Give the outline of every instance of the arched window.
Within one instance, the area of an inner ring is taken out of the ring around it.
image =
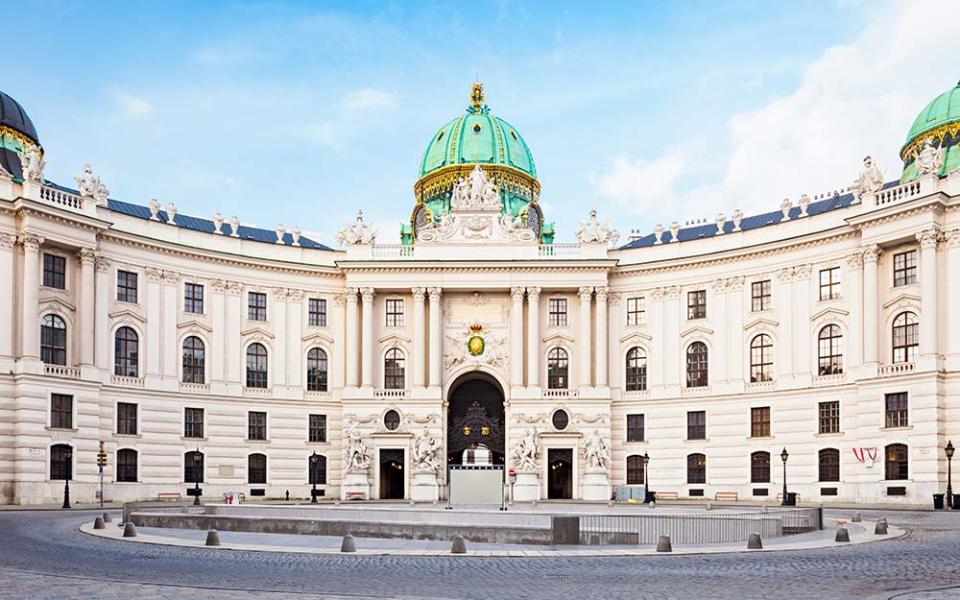
[[[893,345],[893,363],[913,362],[916,354],[919,343],[919,325],[915,313],[911,312],[905,312],[898,315],[894,320],[892,329]]]
[[[326,352],[322,349],[318,348],[313,348],[308,352],[307,359],[307,389],[310,391],[327,391],[328,379],[328,364]]]
[[[189,451],[184,454],[184,483],[203,483],[204,479],[204,453],[197,451]]]
[[[825,375],[838,374],[843,372],[842,360],[843,356],[842,340],[842,334],[838,325],[830,324],[821,329],[818,336],[819,358],[819,366],[818,371],[819,375]]]
[[[121,449],[117,451],[116,460],[117,460],[116,473],[116,481],[121,482],[136,482],[138,478],[137,468],[138,469],[137,451],[132,449]]]
[[[647,359],[644,350],[638,347],[634,347],[629,350],[626,356],[626,366],[625,377],[626,391],[641,391],[646,390],[647,382]]]
[[[698,453],[694,453],[687,456],[687,484],[706,484],[706,458],[704,454]]]
[[[139,377],[139,372],[138,365],[139,361],[138,342],[138,335],[134,329],[124,326],[117,329],[115,336],[115,375],[129,377]]]
[[[48,314],[43,317],[41,325],[41,359],[43,363],[58,365],[66,365],[66,326],[64,320],[59,316],[52,314]]]
[[[267,370],[268,366],[268,359],[266,347],[259,343],[254,343],[247,347],[246,356],[246,387],[251,388],[267,388],[268,380]]]
[[[405,389],[405,360],[404,353],[398,348],[390,348],[386,353],[384,359],[384,389]]]
[[[826,448],[820,450],[818,454],[818,480],[821,482],[840,482],[840,453],[838,449],[832,448]]]
[[[626,468],[626,483],[629,485],[640,485],[645,483],[645,474],[643,457],[639,455],[631,455],[627,457]]]
[[[50,449],[50,480],[59,480],[72,479],[72,450],[71,446],[64,444],[55,444]]]
[[[567,389],[569,384],[568,375],[568,353],[562,348],[553,348],[548,353],[547,361],[548,373],[548,389]]]
[[[313,455],[308,458],[308,463],[309,485],[326,485],[327,465],[327,460],[325,456],[317,454],[319,455]]]
[[[751,483],[770,483],[770,453],[765,451],[756,451],[751,454]]]
[[[752,339],[750,345],[750,382],[763,382],[772,381],[773,377],[773,347],[772,338],[766,334],[759,334]]]
[[[702,342],[694,342],[687,349],[686,359],[687,387],[702,387],[708,385],[708,359],[707,346]]]
[[[248,455],[248,484],[266,484],[267,478],[267,458],[265,454],[257,453]]]
[[[906,445],[902,444],[890,444],[885,447],[885,479],[890,480],[904,480],[908,479],[908,449]]]
[[[182,349],[183,353],[182,362],[183,382],[201,384],[205,383],[205,349],[203,341],[199,338],[195,336],[190,336],[184,340]]]

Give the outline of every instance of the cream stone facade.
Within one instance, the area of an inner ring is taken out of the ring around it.
[[[949,308],[960,305],[960,171],[927,173],[903,182],[871,185],[867,168],[853,189],[803,199],[766,215],[727,217],[632,237],[620,246],[616,231],[589,215],[572,243],[554,243],[532,227],[540,184],[522,214],[500,209],[508,179],[483,163],[460,162],[447,213],[415,223],[406,244],[386,244],[361,218],[340,232],[342,249],[326,248],[292,230],[257,230],[223,220],[186,218],[172,205],[133,205],[110,200],[89,169],[70,190],[33,176],[28,155],[20,173],[0,172],[0,394],[0,504],[59,503],[67,470],[74,499],[93,501],[101,483],[96,460],[101,441],[108,460],[103,474],[105,498],[121,502],[186,492],[198,467],[206,499],[228,492],[309,498],[311,455],[319,455],[314,477],[327,498],[445,499],[446,467],[468,440],[488,440],[496,461],[520,470],[516,499],[609,499],[616,485],[642,483],[682,498],[735,492],[737,499],[776,499],[783,482],[780,450],[788,449],[788,487],[804,501],[925,503],[946,486],[948,438],[960,441],[960,317]],[[466,417],[475,397],[482,416],[477,430]],[[193,465],[191,451],[203,453],[202,466]]]

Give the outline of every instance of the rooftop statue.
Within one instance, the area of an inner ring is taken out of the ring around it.
[[[939,147],[935,147],[931,138],[928,138],[925,142],[916,159],[917,171],[920,176],[938,174],[943,165],[943,152]]]
[[[19,156],[24,180],[39,183],[43,181],[43,171],[45,167],[45,160],[37,146],[32,146],[27,149],[19,151]]]
[[[95,199],[98,204],[104,204],[109,194],[108,188],[102,184],[100,177],[93,174],[91,165],[88,163],[83,166],[83,172],[74,176],[76,184],[81,196]]]
[[[453,210],[475,209],[494,210],[500,210],[500,196],[496,184],[488,178],[485,171],[477,164],[469,175],[466,181],[461,177],[453,187],[450,203]]]
[[[875,193],[881,190],[884,184],[883,173],[869,154],[863,160],[863,168],[852,186],[853,191],[856,198],[861,198],[863,194],[870,193]]]
[[[609,243],[615,245],[619,239],[619,232],[610,227],[608,218],[602,225],[597,218],[597,212],[594,208],[590,213],[587,223],[580,222],[579,226],[576,232],[576,239],[581,244],[597,243],[604,244]]]
[[[377,233],[377,229],[366,224],[363,220],[362,211],[359,211],[356,218],[355,222],[340,229],[335,236],[338,245],[341,246],[355,244],[373,244],[376,238]]]

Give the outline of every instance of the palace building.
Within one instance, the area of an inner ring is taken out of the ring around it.
[[[889,182],[868,156],[852,186],[786,201],[770,213],[725,215],[621,238],[595,211],[585,214],[572,243],[556,242],[531,150],[516,127],[493,114],[478,83],[465,110],[431,134],[420,163],[407,222],[398,234],[375,231],[360,215],[338,233],[336,249],[291,229],[250,228],[236,218],[187,216],[172,203],[116,200],[88,165],[69,187],[43,178],[46,148],[23,106],[0,92],[0,322],[0,504],[59,504],[67,478],[75,501],[93,502],[101,485],[97,454],[104,450],[103,489],[106,500],[127,501],[186,494],[198,481],[208,501],[232,491],[251,496],[308,498],[313,484],[328,498],[440,501],[447,497],[448,468],[472,457],[516,470],[515,500],[567,499],[607,501],[619,485],[647,483],[663,497],[778,501],[784,478],[802,502],[926,503],[946,486],[948,464],[943,448],[951,438],[960,444],[960,313],[960,235],[960,84],[935,98],[916,116],[900,152],[903,175]]]

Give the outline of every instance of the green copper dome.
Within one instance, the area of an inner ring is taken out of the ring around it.
[[[934,98],[918,115],[912,125],[900,153],[904,166],[901,182],[906,182],[917,178],[917,170],[914,162],[927,139],[931,140],[934,146],[939,147],[943,154],[943,166],[939,174],[940,176],[960,167],[960,113],[960,81],[956,86]]]

